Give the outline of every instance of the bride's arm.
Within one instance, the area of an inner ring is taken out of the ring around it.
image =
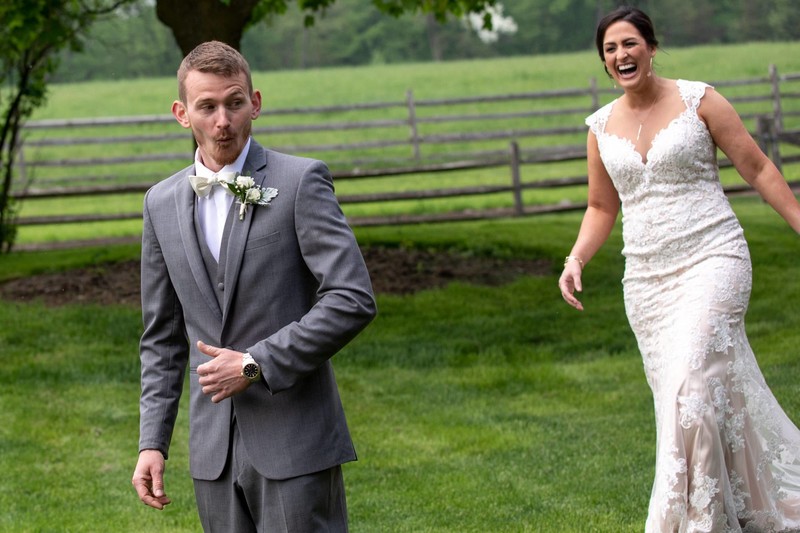
[[[583,310],[582,304],[574,295],[575,291],[582,292],[581,274],[583,267],[587,264],[605,242],[613,229],[619,210],[620,203],[618,194],[600,157],[596,136],[590,130],[587,141],[588,187],[588,206],[583,218],[577,239],[570,252],[559,281],[559,287],[566,302],[579,310]]]
[[[708,88],[698,110],[699,115],[707,125],[715,144],[726,154],[744,180],[754,188],[761,196],[796,232],[800,233],[800,207],[794,194],[788,186],[784,178],[772,162],[761,150],[745,127],[732,105],[716,91]]]

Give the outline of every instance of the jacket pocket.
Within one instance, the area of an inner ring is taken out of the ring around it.
[[[272,243],[280,240],[280,232],[274,232],[270,234],[262,237],[250,239],[249,238],[244,250],[250,250],[266,246]]]

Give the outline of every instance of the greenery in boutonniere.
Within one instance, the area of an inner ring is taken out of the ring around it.
[[[243,220],[247,209],[247,205],[267,206],[273,198],[277,197],[278,191],[276,188],[268,187],[266,188],[256,185],[252,177],[245,175],[238,175],[231,181],[226,181],[224,184],[228,192],[236,197],[237,204],[240,204],[239,213],[239,220]]]

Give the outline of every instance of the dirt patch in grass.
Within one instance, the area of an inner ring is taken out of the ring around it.
[[[481,285],[496,286],[511,282],[521,276],[533,276],[549,274],[552,270],[552,262],[544,259],[508,259],[476,256],[444,251],[383,247],[363,247],[362,251],[370,273],[375,293],[410,294],[423,290],[439,288],[455,281]],[[129,261],[34,276],[13,280],[0,285],[0,297],[5,300],[22,302],[40,300],[49,305],[62,305],[67,303],[120,304],[140,306],[140,273],[138,261]]]

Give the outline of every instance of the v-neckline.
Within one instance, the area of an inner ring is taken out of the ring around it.
[[[666,131],[681,119],[690,109],[688,106],[666,124],[666,125],[656,132],[650,141],[649,149],[643,154],[637,150],[636,145],[632,140],[627,137],[608,132],[606,131],[607,121],[613,112],[614,106],[618,101],[618,99],[612,102],[607,116],[606,123],[603,127],[603,134],[617,139],[623,141],[626,145],[630,147],[631,151],[638,156],[638,160],[643,167],[647,167],[651,159],[650,155],[657,141],[662,135]]]

